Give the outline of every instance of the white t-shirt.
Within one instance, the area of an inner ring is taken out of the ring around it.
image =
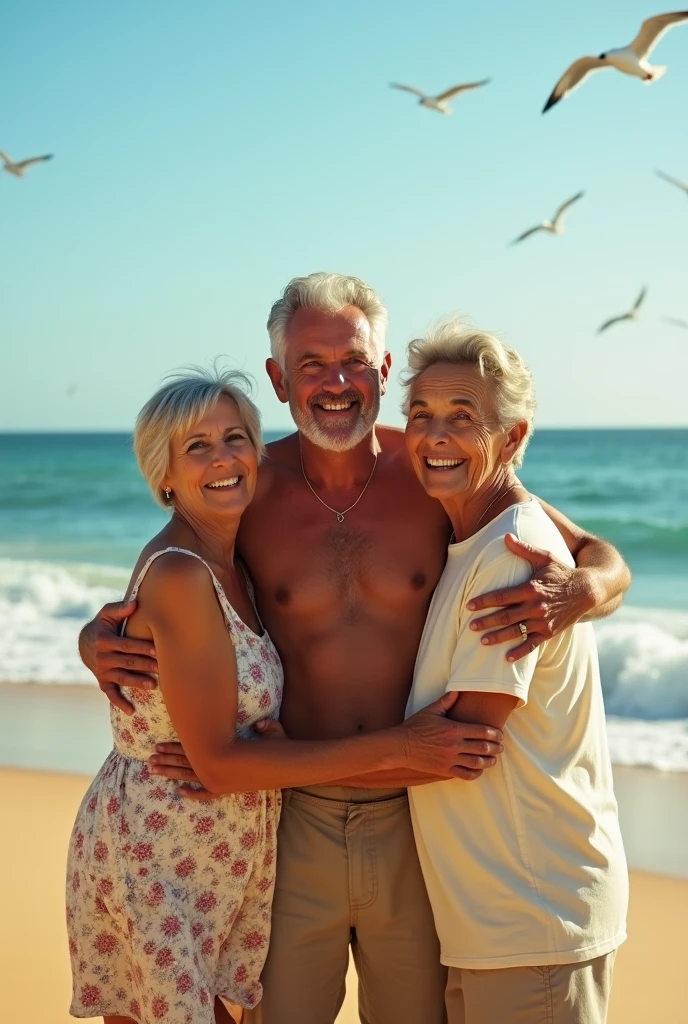
[[[596,647],[591,624],[579,624],[564,631],[516,664],[506,661],[507,645],[484,646],[468,625],[475,616],[465,605],[474,596],[523,582],[532,576],[530,564],[509,552],[503,540],[507,532],[574,565],[562,537],[535,499],[510,507],[466,541],[449,546],[447,563],[432,600],[419,649],[407,715],[415,713],[450,690],[514,694],[520,701],[506,722],[504,748],[496,764],[474,782],[455,780],[409,788],[416,843],[435,918],[444,965],[469,968],[496,968],[570,963],[591,959],[614,950],[625,938],[628,880],[612,782]]]

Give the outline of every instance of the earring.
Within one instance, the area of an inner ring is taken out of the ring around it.
[[[171,499],[171,495],[172,493],[170,489],[169,488],[165,488],[165,496],[168,501]]]

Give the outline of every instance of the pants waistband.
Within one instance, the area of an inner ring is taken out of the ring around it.
[[[292,789],[291,793],[295,796],[301,796],[332,804],[372,804],[407,801],[407,788],[371,789],[359,787],[329,786],[306,786]]]

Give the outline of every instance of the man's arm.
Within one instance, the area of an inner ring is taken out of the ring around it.
[[[631,574],[629,568],[616,548],[610,543],[582,529],[561,512],[538,498],[539,503],[560,532],[576,562],[577,569],[586,571],[587,587],[590,599],[594,602],[588,614],[583,617],[584,621],[606,617],[619,607],[631,582]]]
[[[618,607],[631,581],[630,571],[617,550],[611,544],[586,532],[557,510],[541,502],[543,508],[559,530],[577,563],[575,568],[564,565],[549,552],[535,548],[507,534],[506,545],[513,553],[530,562],[533,569],[533,577],[523,584],[486,593],[471,600],[467,606],[472,612],[496,607],[500,609],[473,620],[470,628],[477,632],[489,631],[480,639],[482,644],[489,645],[521,640],[518,646],[506,652],[508,661],[517,661],[549,639],[575,623],[608,615]],[[524,623],[528,635],[526,639],[522,638],[520,623]]]
[[[134,708],[121,693],[120,686],[144,689],[154,688],[157,684],[153,676],[158,672],[154,646],[151,641],[120,636],[121,624],[136,610],[136,601],[107,604],[99,611],[96,617],[83,628],[79,637],[79,653],[84,664],[95,676],[102,691],[114,706],[129,716],[134,713]]]

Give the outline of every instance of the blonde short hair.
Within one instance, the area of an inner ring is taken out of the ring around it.
[[[304,277],[294,278],[288,283],[281,296],[273,305],[267,323],[267,327],[271,343],[271,356],[283,370],[286,364],[286,330],[291,318],[299,308],[308,308],[335,314],[347,306],[357,307],[364,314],[370,326],[371,338],[375,345],[378,358],[381,364],[385,351],[385,339],[388,322],[388,312],[375,290],[357,277],[331,273],[317,272]]]
[[[449,317],[435,324],[426,337],[412,340],[408,347],[408,369],[403,377],[404,397],[402,408],[405,415],[409,415],[410,395],[414,384],[425,371],[438,362],[476,366],[482,376],[491,379],[494,384],[496,409],[501,429],[508,430],[519,422],[527,422],[527,432],[511,463],[516,469],[522,465],[524,453],[534,429],[533,420],[536,404],[532,375],[519,354],[492,334],[471,327],[457,317]]]
[[[138,415],[134,431],[133,446],[139,467],[149,486],[157,503],[166,508],[171,506],[162,489],[161,483],[168,471],[170,460],[170,442],[176,434],[187,431],[208,413],[223,394],[236,402],[246,432],[257,453],[259,463],[265,454],[259,410],[249,396],[252,392],[252,379],[243,372],[217,369],[206,370],[198,366],[168,375],[163,384],[147,402]]]

